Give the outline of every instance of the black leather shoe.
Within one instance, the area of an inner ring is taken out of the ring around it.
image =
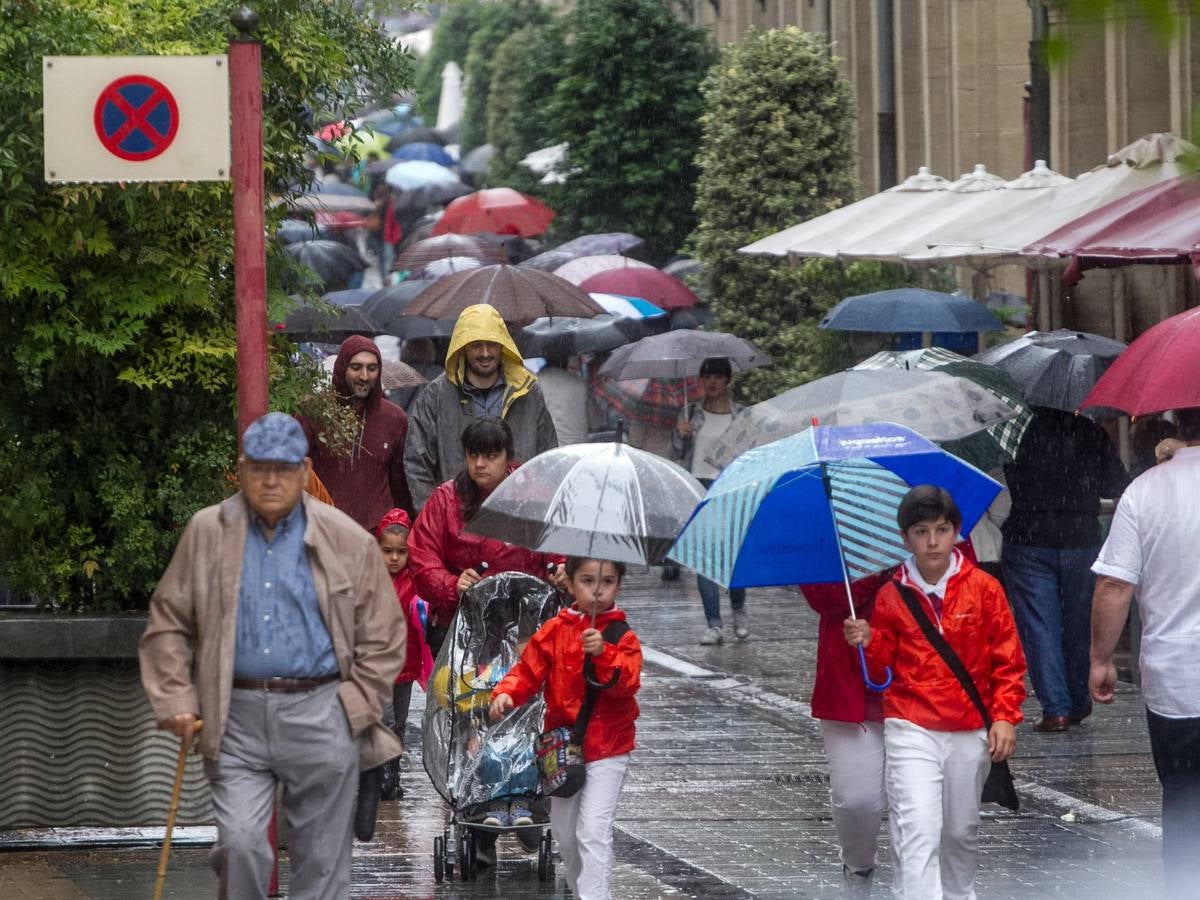
[[[1093,713],[1093,705],[1089,702],[1085,708],[1078,712],[1072,712],[1068,717],[1070,725],[1079,725]]]
[[[1043,716],[1043,718],[1032,727],[1037,732],[1045,733],[1062,732],[1067,731],[1070,721],[1068,716]]]

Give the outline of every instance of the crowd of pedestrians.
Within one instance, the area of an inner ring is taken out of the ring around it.
[[[519,571],[547,581],[566,606],[517,648],[519,661],[489,684],[490,717],[499,720],[543,692],[546,729],[572,726],[584,702],[584,666],[616,686],[600,696],[582,745],[588,773],[582,792],[552,799],[548,816],[576,897],[608,898],[612,824],[634,741],[642,650],[617,605],[624,565],[536,552],[465,530],[481,503],[525,461],[565,440],[587,439],[587,421],[575,399],[578,378],[563,361],[547,371],[547,391],[526,368],[504,322],[491,306],[466,308],[455,325],[442,370],[402,408],[382,395],[380,347],[364,337],[345,340],[333,365],[333,388],[358,425],[347,449],[311,422],[271,413],[246,429],[238,469],[240,492],[192,518],[154,595],[141,649],[143,681],[160,725],[183,738],[197,731],[219,833],[212,859],[225,896],[264,897],[273,857],[265,837],[277,797],[288,824],[293,897],[343,897],[348,890],[352,819],[361,771],[383,767],[383,799],[399,796],[398,762],[414,684],[426,687],[464,593],[490,574]],[[1156,768],[1164,787],[1164,853],[1171,896],[1183,896],[1200,873],[1192,847],[1200,815],[1200,722],[1191,639],[1199,629],[1186,566],[1191,520],[1200,514],[1195,467],[1200,421],[1192,410],[1176,415],[1179,439],[1132,485],[1105,430],[1083,417],[1038,407],[1018,451],[1002,473],[1008,490],[993,508],[1004,540],[964,538],[955,499],[941,489],[917,486],[902,501],[896,525],[911,556],[896,568],[848,584],[805,585],[801,593],[820,618],[813,706],[829,760],[832,815],[849,896],[868,897],[877,878],[881,825],[888,822],[894,897],[973,898],[981,790],[1015,750],[1027,669],[1041,713],[1032,730],[1050,735],[1077,726],[1114,694],[1113,654],[1135,596],[1141,613],[1143,689]],[[701,399],[682,409],[667,452],[707,486],[720,474],[708,452],[743,410],[730,394],[730,360],[714,357],[700,366]],[[698,575],[706,647],[727,639],[718,584]],[[749,638],[745,590],[730,590],[733,637]],[[1106,540],[1100,526],[1101,501],[1121,499]]]

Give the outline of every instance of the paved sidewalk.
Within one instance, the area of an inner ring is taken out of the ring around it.
[[[740,898],[830,898],[839,896],[840,866],[829,810],[827,770],[817,724],[807,713],[814,664],[816,618],[793,591],[750,591],[748,603],[752,630],[750,640],[709,648],[697,644],[704,623],[693,578],[662,584],[655,574],[634,573],[628,579],[621,601],[648,650],[638,742],[619,812],[614,897],[631,900],[665,897]],[[1023,900],[1046,897],[1098,900],[1136,895],[1142,900],[1161,896],[1158,825],[1160,795],[1149,754],[1142,708],[1133,688],[1123,689],[1114,707],[1100,709],[1083,727],[1061,735],[1039,735],[1023,724],[1013,768],[1023,801],[1020,815],[989,806],[981,828],[980,900]],[[416,730],[422,704],[417,696],[410,721],[410,751],[403,802],[383,805],[376,842],[356,846],[354,898],[465,897],[565,897],[563,883],[539,884],[533,860],[504,845],[498,873],[475,882],[433,885],[431,848],[445,818],[442,806],[420,767]],[[150,897],[157,857],[154,850],[115,849],[0,853],[1,900]],[[183,848],[175,852],[166,896],[205,899],[215,894],[204,848]],[[885,898],[891,875],[884,866],[874,896]]]

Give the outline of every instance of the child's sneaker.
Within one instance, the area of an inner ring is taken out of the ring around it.
[[[524,802],[514,801],[510,806],[508,811],[509,819],[509,823],[513,826],[525,826],[534,824],[531,812]]]
[[[482,824],[494,827],[507,827],[510,825],[509,810],[509,805],[505,802],[492,803],[482,821]]]
[[[747,617],[744,609],[733,610],[733,624],[735,636],[740,640],[746,639],[749,635],[749,630],[747,624]]]
[[[707,646],[717,645],[723,643],[723,635],[721,626],[709,626],[699,640],[700,645]]]

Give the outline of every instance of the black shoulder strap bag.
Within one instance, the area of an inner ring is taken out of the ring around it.
[[[992,719],[974,682],[961,660],[921,606],[912,588],[896,580],[895,586],[917,624],[929,642],[947,665],[981,715],[986,730],[990,732]],[[1015,812],[1019,810],[1019,800],[1007,761],[993,762],[983,789],[981,798],[982,802],[992,802]]]

